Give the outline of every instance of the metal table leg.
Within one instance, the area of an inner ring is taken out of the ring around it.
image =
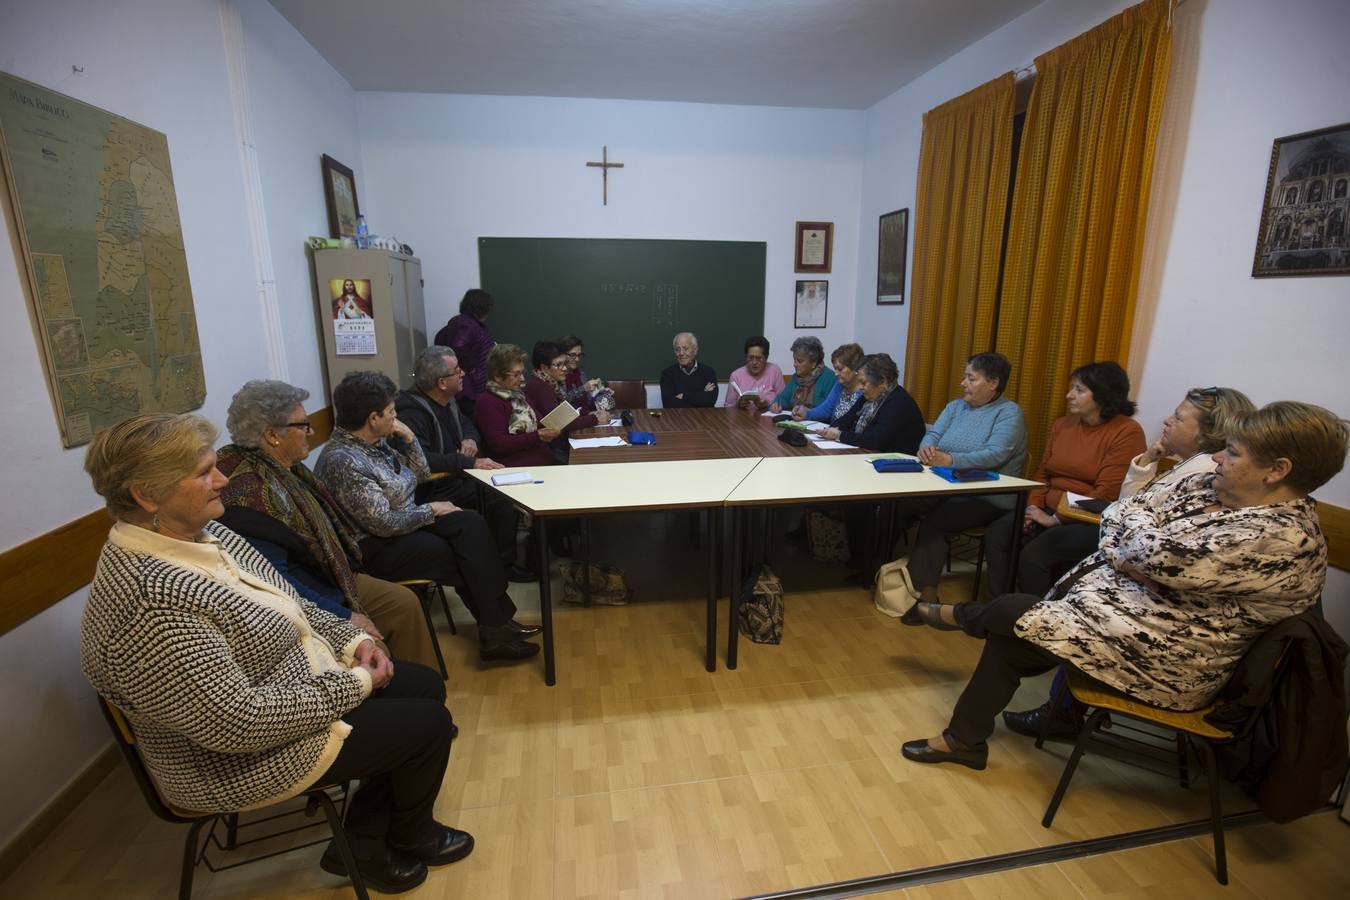
[[[715,653],[717,614],[717,602],[719,593],[720,571],[718,564],[718,555],[721,507],[710,507],[706,510],[707,532],[707,597],[705,667],[708,672],[716,672],[716,658]]]
[[[1017,579],[1023,536],[1022,522],[1024,521],[1029,493],[1025,491],[1021,491],[1016,494],[1013,522],[1011,553],[1008,581],[1002,588],[1002,593],[1010,593],[1016,590]],[[1000,586],[991,585],[991,592],[995,597],[999,596]]]
[[[728,567],[731,573],[731,581],[729,595],[729,619],[727,653],[727,667],[734,670],[737,666],[738,623],[738,614],[740,602],[740,593],[744,575],[742,558],[745,526],[744,511],[740,508],[732,508],[732,552]]]
[[[543,630],[543,650],[545,665],[545,685],[552,686],[556,684],[551,597],[551,580],[548,537],[546,519],[536,515],[535,522],[538,529],[538,543],[541,622]]]

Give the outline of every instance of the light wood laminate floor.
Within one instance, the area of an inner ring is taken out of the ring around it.
[[[874,611],[867,591],[842,585],[844,569],[810,562],[790,545],[775,560],[788,592],[785,638],[780,647],[741,642],[739,668],[703,671],[703,559],[682,517],[639,515],[596,524],[596,557],[626,567],[640,600],[626,607],[558,608],[555,614],[560,685],[544,687],[536,659],[527,665],[479,669],[468,614],[456,603],[460,637],[441,632],[450,668],[449,705],[461,730],[437,807],[440,820],[474,832],[478,847],[467,860],[436,870],[409,898],[733,897],[866,876],[1202,818],[1208,812],[1203,786],[1184,792],[1171,780],[1094,756],[1083,763],[1052,830],[1038,824],[1068,750],[1063,744],[1041,751],[999,726],[986,771],[910,764],[898,755],[900,742],[938,732],[978,655],[980,643],[959,634],[907,627]],[[1209,837],[874,895],[890,897],[1350,897],[1350,827],[1323,813],[1288,826],[1259,825],[1229,833],[1230,887],[1216,885]],[[173,897],[183,831],[150,815],[121,764],[0,888],[3,898]],[[199,867],[196,898],[339,898],[352,896],[347,884],[318,870],[316,847],[216,875]],[[1049,678],[1025,685],[1013,708],[1034,706],[1044,698]],[[537,608],[537,588],[512,586],[527,622]],[[943,588],[952,601],[967,595],[968,576],[956,575]],[[1229,812],[1250,806],[1235,792],[1225,802]],[[718,639],[725,642],[725,604]]]

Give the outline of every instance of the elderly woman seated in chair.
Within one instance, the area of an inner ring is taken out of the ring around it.
[[[395,656],[431,667],[439,666],[424,620],[418,596],[406,587],[360,572],[361,558],[356,536],[359,529],[302,461],[309,455],[310,420],[303,405],[309,392],[281,381],[256,380],[247,382],[232,398],[227,414],[227,426],[233,442],[219,449],[217,466],[231,480],[220,496],[226,509],[219,520],[246,539],[276,567],[300,595],[385,642]]]
[[[1190,475],[1166,493],[1145,491],[1108,507],[1102,517],[1100,549],[1069,572],[1047,597],[1009,593],[988,604],[970,603],[948,606],[920,602],[915,608],[927,625],[946,630],[961,629],[986,641],[974,674],[958,700],[947,728],[937,737],[905,743],[901,753],[912,762],[952,762],[983,770],[997,713],[1006,706],[1024,677],[1041,674],[1065,662],[1139,701],[1167,709],[1190,710],[1205,706],[1224,684],[1252,642],[1269,627],[1314,605],[1323,592],[1328,548],[1319,526],[1316,504],[1309,494],[1342,470],[1347,447],[1347,425],[1329,411],[1309,404],[1281,400],[1243,416],[1231,425],[1214,473]]]
[[[213,520],[224,512],[219,495],[228,481],[216,466],[215,427],[198,415],[140,415],[96,434],[84,465],[116,521],[102,550],[81,625],[81,668],[100,695],[124,713],[134,730],[142,757],[165,801],[181,809],[210,814],[248,809],[289,799],[313,787],[363,781],[347,812],[347,831],[365,883],[389,893],[410,890],[427,878],[427,866],[453,863],[473,850],[472,836],[434,822],[433,813],[456,731],[439,674],[415,663],[392,663],[367,632],[303,599],[247,541]],[[332,874],[348,874],[332,844],[319,864]]]

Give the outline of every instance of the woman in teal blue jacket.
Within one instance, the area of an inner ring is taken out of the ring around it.
[[[785,409],[791,410],[797,406],[814,407],[823,403],[836,383],[834,373],[824,365],[824,351],[819,339],[812,337],[802,337],[794,341],[790,348],[793,356],[794,374],[785,387],[777,396],[771,407],[772,412],[780,412]]]

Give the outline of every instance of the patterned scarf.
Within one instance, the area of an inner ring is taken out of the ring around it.
[[[858,389],[851,392],[841,392],[840,396],[831,414],[830,421],[835,422],[842,418],[859,400],[863,395],[862,390]]]
[[[352,610],[360,612],[352,563],[360,564],[361,554],[355,537],[356,527],[324,486],[302,462],[288,470],[259,448],[247,448],[232,444],[220,449],[217,465],[231,480],[220,496],[225,506],[247,508],[276,520],[299,538],[315,560],[324,564]]]
[[[509,389],[494,380],[488,380],[487,385],[487,391],[509,402],[511,406],[511,412],[508,428],[508,434],[523,434],[538,431],[538,425],[535,413],[520,389]]]
[[[602,386],[592,395],[585,386],[590,380],[581,370],[575,370],[568,373],[564,383],[565,399],[573,405],[582,410],[586,408],[588,400],[596,410],[609,410],[614,408],[614,394],[611,388]]]
[[[810,375],[804,377],[799,375],[794,376],[796,385],[792,398],[792,406],[804,405],[809,407],[813,405],[813,396],[815,383],[824,369],[823,365],[815,368]]]
[[[858,433],[864,432],[871,422],[880,407],[894,390],[896,385],[892,385],[879,395],[876,399],[866,401],[860,413],[854,431]]]

